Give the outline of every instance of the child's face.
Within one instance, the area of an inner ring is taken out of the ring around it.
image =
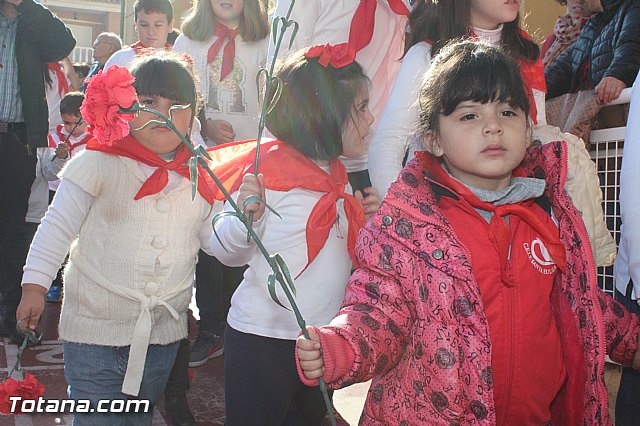
[[[146,112],[140,112],[129,125],[131,130],[131,136],[151,151],[158,154],[164,154],[172,152],[179,146],[181,142],[178,136],[168,127],[155,124],[139,129],[151,120],[161,120],[154,114]],[[183,105],[179,102],[158,96],[147,96],[141,95],[139,98],[140,104],[158,111],[169,118],[169,109],[175,105]],[[172,121],[175,126],[183,135],[187,134],[191,123],[192,107],[182,109],[174,109],[172,112]]]
[[[244,0],[210,0],[216,20],[231,29],[238,27],[243,12],[244,4]]]
[[[60,114],[63,122],[63,126],[66,132],[71,134],[73,137],[77,137],[85,133],[87,125],[80,115],[77,116],[69,113]],[[75,125],[79,122],[79,124]]]
[[[342,155],[349,158],[354,158],[359,157],[365,154],[367,150],[368,140],[368,136],[370,131],[370,127],[374,120],[373,116],[369,110],[369,92],[368,88],[363,88],[356,97],[350,118],[348,118],[342,135],[343,153]]]
[[[511,22],[515,20],[520,8],[521,0],[472,0],[470,10],[470,22],[472,26],[484,29],[495,29],[500,24]]]
[[[512,171],[522,162],[529,143],[529,131],[526,114],[521,109],[512,107],[505,103],[491,102],[484,104],[470,101],[460,103],[450,116],[439,115],[439,132],[428,132],[425,138],[426,149],[437,157],[442,157],[451,174],[460,181],[471,186],[495,191],[506,187],[510,184]]]
[[[142,45],[151,48],[163,48],[166,43],[168,34],[173,30],[173,22],[168,22],[166,14],[157,12],[147,13],[143,10],[140,10],[135,26],[135,30]]]

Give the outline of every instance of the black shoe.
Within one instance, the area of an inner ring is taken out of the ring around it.
[[[190,350],[189,365],[192,368],[202,366],[210,359],[222,356],[224,352],[222,340],[219,336],[215,335],[211,337],[199,335]]]
[[[189,408],[186,396],[184,393],[179,395],[165,396],[165,408],[171,419],[173,426],[195,426],[196,424],[195,419]]]

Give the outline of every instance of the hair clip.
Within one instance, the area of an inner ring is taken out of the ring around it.
[[[355,49],[351,48],[346,42],[341,44],[333,45],[328,44],[322,45],[311,46],[303,55],[307,58],[318,58],[318,63],[322,66],[326,68],[330,65],[336,68],[341,68],[352,64],[355,60],[356,54]]]

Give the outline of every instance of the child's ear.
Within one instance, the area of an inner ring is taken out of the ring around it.
[[[441,157],[445,154],[439,144],[437,134],[434,130],[430,130],[426,131],[423,137],[423,146],[426,150],[428,152],[437,157]]]

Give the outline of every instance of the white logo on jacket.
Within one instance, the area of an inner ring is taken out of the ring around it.
[[[523,246],[531,263],[536,270],[543,274],[551,274],[555,272],[557,268],[548,251],[543,242],[539,238],[535,238],[531,243],[524,243]]]

